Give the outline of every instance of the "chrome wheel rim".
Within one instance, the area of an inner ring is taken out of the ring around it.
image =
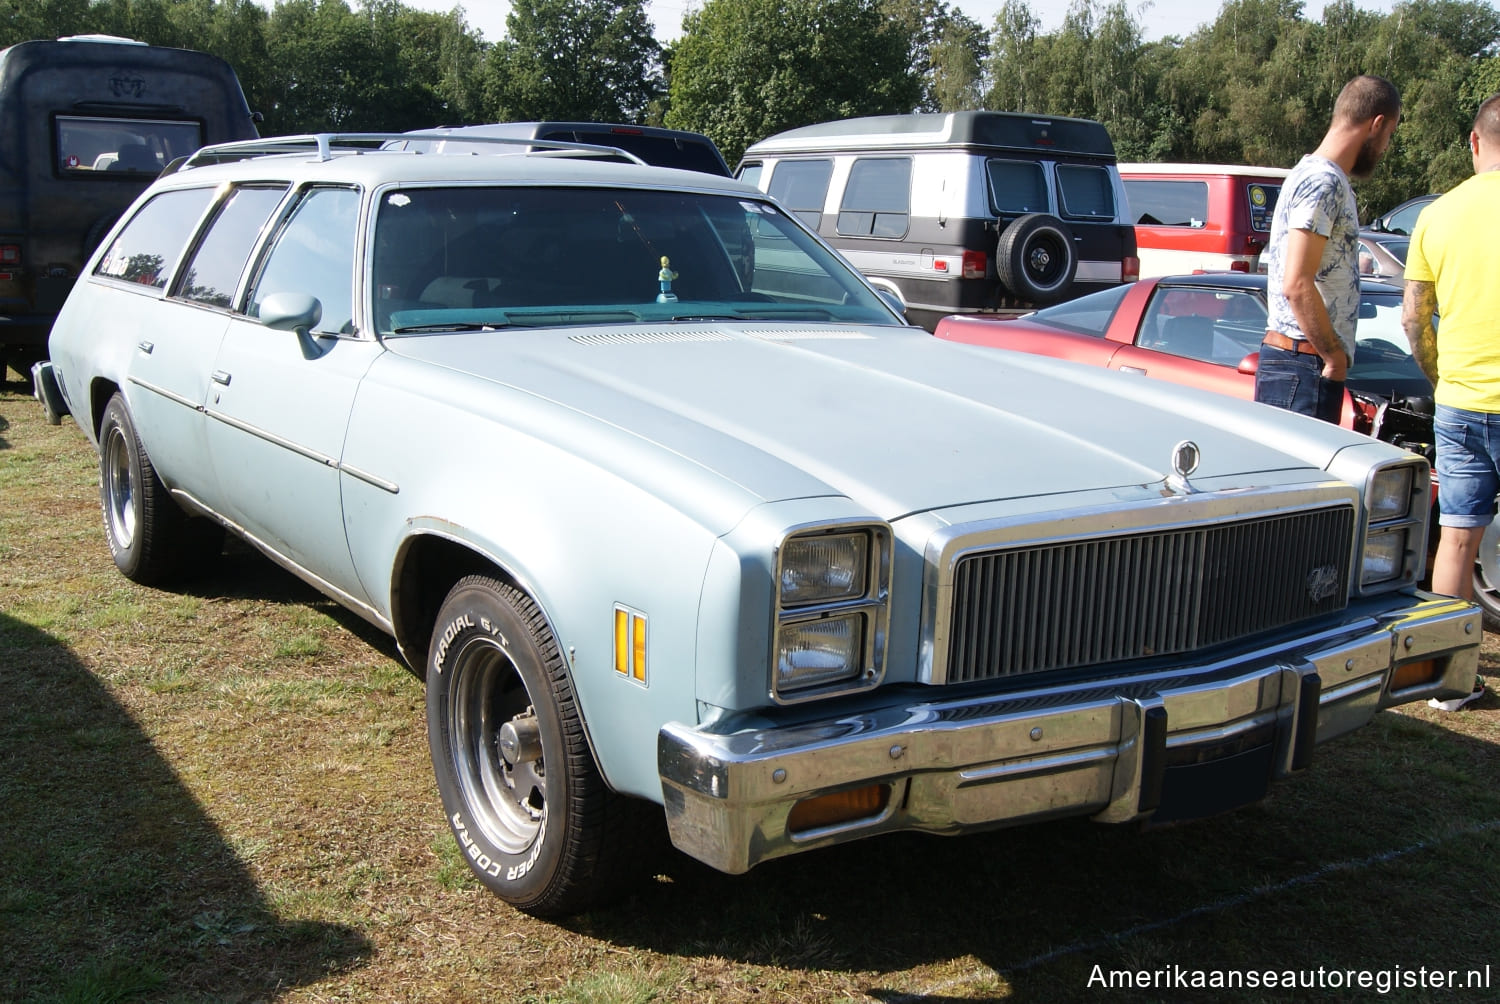
[[[117,425],[110,428],[103,451],[104,463],[103,484],[106,521],[113,542],[118,549],[125,550],[132,545],[136,532],[136,486],[130,461],[130,452],[122,429]]]
[[[462,796],[477,826],[495,848],[509,854],[523,854],[534,844],[546,818],[547,788],[545,767],[541,755],[508,764],[501,751],[501,730],[507,723],[531,717],[534,703],[510,657],[491,638],[470,638],[452,658],[448,730],[450,750]]]

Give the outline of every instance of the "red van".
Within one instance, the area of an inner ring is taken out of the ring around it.
[[[1142,277],[1189,273],[1199,270],[1255,272],[1260,270],[1260,254],[1269,240],[1273,213],[1287,169],[1211,164],[1120,163],[1119,169],[1129,203],[1130,217],[1134,224]]]

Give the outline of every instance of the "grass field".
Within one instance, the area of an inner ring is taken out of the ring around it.
[[[676,855],[624,904],[554,924],[514,912],[471,881],[443,822],[427,759],[422,689],[385,638],[249,551],[232,548],[214,571],[173,592],[136,587],[114,571],[101,531],[94,455],[76,425],[46,426],[39,405],[10,383],[0,394],[0,1001],[678,1002],[1235,1001],[1500,1001],[1500,704],[1493,692],[1461,713],[1405,708],[1318,752],[1312,772],[1278,786],[1265,803],[1202,823],[1147,832],[1074,821],[951,840],[917,835],[882,838],[768,863],[738,878],[721,875]],[[1196,990],[1159,981],[1250,972],[1322,981],[1323,989]],[[1108,989],[1100,983],[1119,970],[1163,972],[1148,989]],[[1433,987],[1433,971],[1478,972],[1490,989]],[[1500,648],[1489,642],[1482,669],[1495,674]]]

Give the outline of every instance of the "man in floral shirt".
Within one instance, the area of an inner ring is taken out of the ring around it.
[[[1344,379],[1355,350],[1355,333],[1360,299],[1357,236],[1360,222],[1349,178],[1368,178],[1383,155],[1401,115],[1400,94],[1388,80],[1364,75],[1349,81],[1337,97],[1330,127],[1318,148],[1302,159],[1285,180],[1276,208],[1265,258],[1268,274],[1268,330],[1260,351],[1254,399],[1338,424],[1342,407]]]

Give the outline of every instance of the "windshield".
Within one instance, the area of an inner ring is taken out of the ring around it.
[[[1396,293],[1376,293],[1367,291],[1362,293],[1356,335],[1356,352],[1345,382],[1352,388],[1385,394],[1394,393],[1411,396],[1431,395],[1431,385],[1412,356],[1409,343],[1401,324],[1402,297]]]
[[[372,285],[377,329],[382,334],[414,334],[448,330],[718,319],[769,319],[894,324],[902,322],[843,261],[772,204],[749,197],[623,189],[470,186],[403,188],[382,195],[375,224]]]

